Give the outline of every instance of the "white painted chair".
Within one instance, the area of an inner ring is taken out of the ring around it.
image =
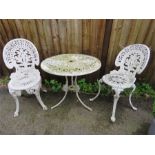
[[[16,109],[14,113],[14,117],[17,117],[19,113],[19,105],[18,96],[21,96],[21,92],[25,89],[27,93],[31,94],[35,94],[35,95],[43,109],[43,110],[47,110],[47,106],[45,105],[41,99],[40,94],[41,82],[41,78],[39,70],[35,68],[35,65],[39,66],[39,55],[37,50],[33,43],[25,39],[19,38],[18,38],[10,41],[6,44],[3,50],[3,58],[6,65],[9,69],[11,69],[15,68],[15,72],[14,72],[10,75],[10,79],[11,79],[8,84],[9,93],[10,93],[15,100],[16,104]]]
[[[142,73],[148,63],[148,62],[150,55],[150,50],[146,45],[140,44],[132,44],[134,45],[130,45],[121,50],[117,57],[115,61],[115,65],[118,67],[120,67],[119,70],[114,70],[109,73],[111,74],[107,74],[102,77],[99,81],[99,89],[97,95],[93,98],[89,100],[92,101],[96,99],[99,96],[100,92],[100,84],[103,82],[107,84],[108,85],[110,85],[115,92],[114,99],[112,114],[111,119],[112,122],[115,122],[116,118],[115,117],[116,108],[118,100],[122,91],[127,88],[133,88],[129,96],[129,103],[133,110],[137,110],[137,108],[132,105],[131,98],[132,94],[134,91],[136,87],[135,84],[136,78],[136,74],[138,74]]]

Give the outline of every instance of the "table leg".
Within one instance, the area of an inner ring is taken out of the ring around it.
[[[78,99],[83,106],[90,111],[92,111],[92,109],[83,103],[83,102],[80,98],[78,93],[80,89],[80,88],[77,83],[77,75],[75,78],[75,87],[76,95]]]
[[[66,81],[65,85],[63,87],[63,91],[65,91],[65,94],[63,98],[55,105],[50,108],[53,109],[59,106],[65,99],[67,95],[68,91],[68,77],[67,76],[65,77]]]
[[[98,88],[99,86],[98,91],[98,92],[95,97],[89,99],[90,101],[94,101],[100,94],[101,88],[101,80],[97,80],[98,84]]]

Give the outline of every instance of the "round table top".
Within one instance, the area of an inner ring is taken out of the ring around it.
[[[41,64],[41,68],[46,72],[52,74],[62,76],[77,76],[84,75],[92,73],[96,71],[101,68],[101,63],[99,59],[95,57],[83,54],[62,54],[54,56],[44,59]]]

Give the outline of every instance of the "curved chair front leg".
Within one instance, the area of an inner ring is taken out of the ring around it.
[[[136,111],[138,109],[134,106],[133,105],[131,101],[131,99],[132,95],[136,88],[135,83],[132,87],[133,89],[130,94],[129,97],[129,101],[130,105],[132,108],[132,109]]]
[[[98,91],[95,97],[89,99],[90,101],[94,101],[99,95],[101,90],[101,83],[103,82],[102,79],[98,80],[97,79],[98,84],[98,88],[99,86]]]
[[[17,91],[9,89],[9,92],[14,99],[16,104],[16,109],[14,113],[14,117],[20,116],[19,115],[19,103],[18,96],[21,96],[21,91]]]
[[[31,88],[26,90],[28,94],[34,94],[36,97],[38,101],[43,109],[43,110],[47,110],[48,108],[47,107],[43,102],[40,96],[41,80],[38,84],[33,87],[31,87]]]
[[[114,89],[115,93],[114,98],[113,107],[111,119],[112,122],[115,122],[116,119],[115,116],[117,104],[120,96],[120,92],[122,91]]]
[[[44,104],[40,96],[40,88],[39,88],[37,89],[36,89],[34,94],[35,94],[36,97],[41,106],[42,106],[43,110],[48,110],[47,106]]]

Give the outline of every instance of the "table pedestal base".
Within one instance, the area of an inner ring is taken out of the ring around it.
[[[62,99],[55,105],[50,108],[53,109],[59,106],[65,99],[69,90],[72,91],[74,91],[75,92],[77,97],[80,102],[87,110],[92,111],[92,109],[85,104],[84,103],[80,98],[79,95],[80,88],[77,83],[77,75],[74,80],[72,76],[71,79],[71,85],[68,84],[68,78],[66,75],[65,79],[66,77],[66,82],[64,86],[63,85],[63,90],[65,93]]]

